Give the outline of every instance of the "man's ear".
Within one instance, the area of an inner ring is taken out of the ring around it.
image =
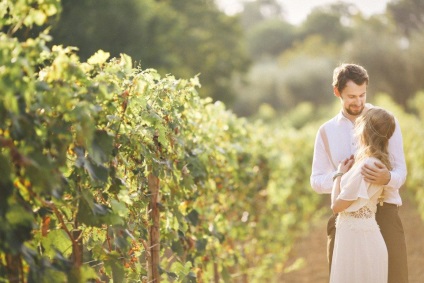
[[[337,87],[333,87],[333,91],[335,96],[341,98],[341,95]]]

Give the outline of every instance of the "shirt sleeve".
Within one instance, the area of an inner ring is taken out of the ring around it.
[[[368,192],[368,188],[369,184],[364,179],[361,173],[361,169],[363,162],[361,162],[353,166],[349,172],[342,176],[340,186],[340,193],[338,198],[343,200],[352,201],[358,200],[360,198],[365,200],[369,200]]]
[[[331,194],[333,182],[332,178],[336,172],[336,168],[332,164],[326,151],[321,133],[322,129],[322,125],[317,133],[315,141],[313,158],[312,165],[312,171],[311,175],[310,180],[311,185],[314,191],[321,194]]]
[[[399,123],[396,118],[396,125],[395,130],[392,136],[389,140],[388,150],[390,155],[393,168],[390,172],[391,174],[391,178],[387,186],[395,189],[399,189],[404,183],[406,179],[407,174],[407,170],[406,165],[403,148],[403,140],[401,131]]]

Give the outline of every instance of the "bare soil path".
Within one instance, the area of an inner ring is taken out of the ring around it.
[[[299,257],[305,258],[303,268],[286,274],[282,274],[278,282],[285,283],[328,283],[328,268],[326,254],[326,226],[329,215],[324,215],[313,224],[309,232],[303,237],[296,241],[293,252],[293,260]],[[403,223],[405,232],[408,256],[409,283],[420,283],[424,282],[424,222],[419,215],[415,205],[407,196],[403,196],[404,205],[400,208],[399,213]]]

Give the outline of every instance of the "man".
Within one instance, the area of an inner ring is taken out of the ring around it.
[[[361,66],[354,64],[343,64],[334,69],[333,80],[333,87],[334,95],[339,98],[342,106],[340,113],[320,127],[316,136],[312,166],[311,185],[316,192],[331,194],[334,178],[339,163],[347,158],[351,158],[354,154],[356,149],[356,143],[354,135],[354,121],[364,111],[374,106],[366,102],[369,78],[366,70]],[[384,195],[384,201],[378,206],[376,218],[388,250],[389,260],[389,283],[401,283],[408,282],[407,257],[404,233],[401,221],[398,214],[398,209],[402,202],[398,189],[404,184],[407,173],[403,149],[402,136],[398,121],[396,121],[396,129],[389,141],[389,150],[393,170],[389,171],[382,163],[376,163],[371,166],[363,166],[362,174],[367,182],[385,186]],[[336,230],[335,225],[336,214],[329,218],[327,229],[328,239],[327,252],[330,268]]]

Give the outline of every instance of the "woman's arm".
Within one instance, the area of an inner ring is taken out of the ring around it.
[[[340,186],[341,176],[337,176],[333,185],[332,196],[332,203],[331,207],[334,213],[338,213],[343,211],[351,205],[354,201],[350,201],[339,199],[338,198],[338,197],[340,193]]]
[[[334,213],[338,213],[345,210],[347,208],[354,202],[340,199],[338,197],[340,193],[340,188],[341,176],[349,170],[352,166],[354,162],[352,155],[351,157],[346,159],[339,164],[338,169],[339,174],[336,174],[336,177],[333,184],[332,193],[331,199],[332,201],[331,207]]]

